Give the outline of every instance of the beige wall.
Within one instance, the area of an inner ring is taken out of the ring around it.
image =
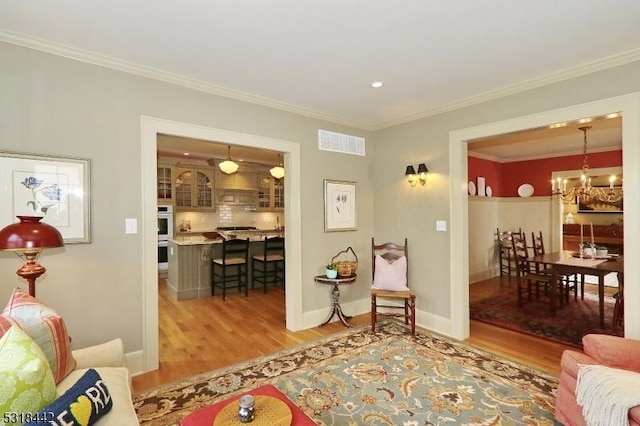
[[[288,284],[301,286],[303,312],[329,309],[329,288],[314,283],[313,276],[319,274],[330,256],[351,245],[362,258],[362,280],[342,293],[346,302],[368,298],[367,255],[373,228],[373,190],[370,177],[373,149],[369,132],[195,91],[165,83],[0,42],[0,62],[3,66],[0,82],[0,150],[89,158],[91,162],[91,244],[67,245],[63,249],[46,251],[40,260],[49,271],[37,281],[38,296],[64,316],[77,348],[118,336],[124,338],[126,352],[142,350],[143,304],[143,247],[142,234],[124,235],[124,218],[138,218],[139,229],[143,229],[141,119],[143,115],[299,143],[302,174],[299,217],[304,217],[301,239],[302,282]],[[323,214],[323,182],[325,178],[357,182],[357,231],[324,233]],[[317,136],[319,128],[366,137],[368,153],[366,157],[318,151]],[[12,253],[0,253],[0,301],[6,300],[15,285],[25,286],[14,273],[21,264]],[[155,213],[145,220],[155,221]]]

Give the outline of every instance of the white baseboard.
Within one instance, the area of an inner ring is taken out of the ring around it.
[[[143,366],[143,361],[144,355],[143,350],[139,350],[125,354],[126,364],[131,376],[139,375],[145,373]]]
[[[442,317],[416,309],[416,325],[423,328],[451,337],[451,319]],[[333,310],[331,306],[326,308],[308,312],[303,314],[303,324],[305,329],[315,327],[324,322]],[[341,304],[343,311],[348,315],[358,315],[371,312],[371,301],[368,296],[367,298]],[[339,321],[336,315],[331,322]]]

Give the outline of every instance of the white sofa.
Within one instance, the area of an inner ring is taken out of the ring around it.
[[[113,401],[112,409],[95,424],[99,426],[133,426],[139,424],[132,402],[131,379],[125,360],[123,344],[120,339],[115,339],[105,343],[73,351],[73,355],[77,363],[76,369],[73,371],[58,384],[57,389],[58,395],[62,395],[65,391],[74,385],[89,368],[94,368],[106,384]]]

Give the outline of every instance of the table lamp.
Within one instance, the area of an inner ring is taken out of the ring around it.
[[[46,272],[46,269],[36,261],[43,249],[48,248],[60,247],[64,245],[63,238],[59,231],[54,227],[45,223],[40,222],[43,217],[31,216],[17,216],[20,222],[11,224],[0,230],[0,250],[10,250],[15,252],[25,263],[15,272],[21,277],[27,280],[29,284],[29,294],[35,297],[35,280],[40,276]]]

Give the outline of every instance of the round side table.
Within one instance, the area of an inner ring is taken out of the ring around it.
[[[339,286],[353,284],[356,280],[357,276],[354,274],[354,276],[338,278],[329,278],[324,275],[319,275],[314,277],[314,280],[318,283],[334,286],[331,294],[333,310],[327,320],[320,325],[328,324],[332,318],[336,315],[345,326],[351,328],[351,327],[346,320],[352,317],[344,314],[339,303],[340,293]]]

